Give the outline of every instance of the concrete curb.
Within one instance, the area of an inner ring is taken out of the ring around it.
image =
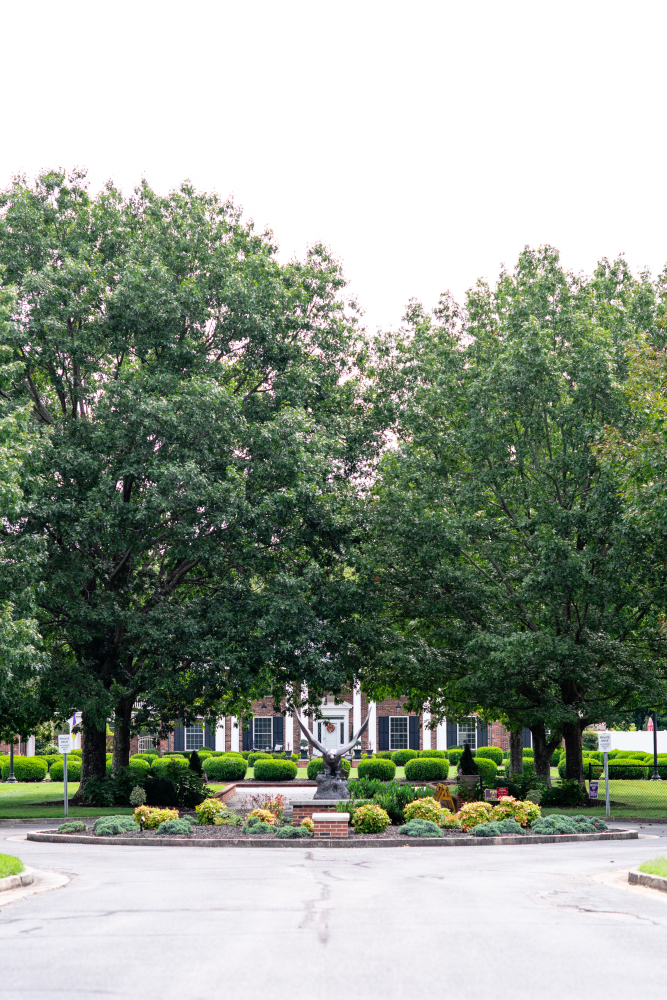
[[[39,842],[123,846],[173,846],[215,848],[269,848],[274,849],[351,848],[456,847],[471,847],[502,846],[638,839],[638,831],[622,831],[591,834],[506,836],[482,838],[472,836],[468,839],[458,838],[413,838],[404,836],[367,841],[347,838],[311,839],[306,843],[302,840],[256,840],[248,839],[202,840],[174,837],[156,837],[144,840],[136,837],[95,837],[91,835],[68,835],[46,832],[28,833],[26,839]]]
[[[640,885],[665,892],[667,892],[667,877],[663,877],[649,874],[636,870],[631,869],[628,873],[628,883],[636,885]]]
[[[32,884],[34,880],[34,870],[31,868],[24,868],[24,871],[18,874],[0,878],[0,892],[21,888]]]

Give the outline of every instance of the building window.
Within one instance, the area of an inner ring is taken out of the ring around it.
[[[476,750],[477,746],[476,735],[477,737],[477,719],[474,717],[468,717],[463,723],[458,726],[458,745],[465,748],[466,742],[472,751]]]
[[[268,751],[272,750],[273,744],[272,724],[274,720],[270,717],[254,717],[254,723],[253,744],[255,749]]]
[[[185,727],[185,751],[193,751],[201,749],[204,743],[204,734],[202,724],[195,724],[195,725]]]
[[[156,749],[156,742],[154,738],[144,736],[140,736],[138,740],[138,752],[143,753]]]
[[[408,718],[404,716],[402,717],[390,717],[389,733],[390,739],[390,750],[408,749]]]

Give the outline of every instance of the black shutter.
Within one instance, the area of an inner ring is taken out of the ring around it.
[[[278,744],[284,744],[284,720],[282,715],[273,716],[273,744],[274,748]]]
[[[378,745],[377,749],[380,751],[387,751],[390,749],[389,740],[389,717],[381,716],[377,718],[378,730]]]
[[[447,734],[447,748],[457,746],[458,738],[458,730],[457,723],[447,720],[446,724]]]
[[[419,731],[419,716],[409,716],[408,737],[408,748],[414,750],[419,750],[419,744],[420,740]]]
[[[479,722],[477,724],[477,747],[487,746],[488,734],[488,727],[485,723]]]
[[[243,727],[242,750],[249,751],[252,749],[252,732],[253,720],[251,719],[249,725],[247,721],[243,723]]]
[[[206,725],[204,731],[204,746],[211,749],[215,750],[215,732],[210,726]]]
[[[532,748],[532,734],[530,729],[524,727],[522,730],[522,748]]]
[[[174,730],[174,751],[185,751],[185,727],[181,726],[177,726]]]

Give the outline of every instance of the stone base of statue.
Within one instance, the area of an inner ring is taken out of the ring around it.
[[[315,799],[349,799],[350,795],[347,781],[345,779],[336,777],[321,771],[316,775],[316,779],[318,787],[313,797]]]

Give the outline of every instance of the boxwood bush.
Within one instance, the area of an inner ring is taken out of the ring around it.
[[[477,767],[478,773],[481,774],[484,785],[489,784],[495,781],[497,773],[497,767],[494,761],[488,758],[480,757],[478,758],[474,758],[474,762]]]
[[[426,749],[419,752],[419,757],[431,757],[444,759],[448,759],[447,752],[443,750]]]
[[[374,756],[378,758],[385,759],[391,759],[393,755],[393,751],[375,751]]]
[[[479,747],[473,756],[476,758],[487,758],[493,760],[497,767],[498,767],[503,763],[503,752],[501,748],[495,747]]]
[[[67,773],[68,781],[76,781],[80,780],[82,763],[80,758],[76,757],[74,758],[68,755]],[[63,781],[64,769],[64,763],[62,759],[52,764],[49,773],[53,781]]]
[[[448,777],[449,769],[448,762],[435,758],[420,758],[409,760],[405,766],[405,778],[411,780],[422,780],[426,781],[441,780]]]
[[[203,762],[203,769],[209,780],[234,781],[242,780],[246,774],[248,766],[247,762],[239,755],[226,755],[219,757],[208,757]]]
[[[412,749],[401,749],[392,753],[391,758],[397,766],[404,767],[409,760],[417,758],[420,756],[419,751]]]
[[[452,748],[447,750],[447,754],[449,761],[452,766],[457,766],[464,751],[460,748]]]
[[[154,759],[150,769],[153,774],[161,776],[165,774],[169,766],[172,765],[183,771],[189,770],[189,763],[188,759],[180,755],[164,755],[163,757]]]
[[[588,780],[589,770],[589,762],[591,766],[593,778],[598,779],[603,772],[603,765],[596,759],[589,757],[583,757],[583,763],[584,777]],[[565,779],[566,775],[566,759],[564,755],[558,765],[558,772],[561,779]]]
[[[247,760],[250,767],[254,767],[255,761],[262,759],[272,759],[270,753],[258,751],[248,752]]]
[[[647,764],[637,761],[621,759],[617,759],[608,762],[609,778],[617,780],[630,780],[647,779],[652,771]]]
[[[359,778],[375,778],[384,781],[391,781],[395,776],[396,770],[396,766],[393,761],[377,757],[363,759],[360,761],[357,769]]]
[[[296,777],[298,769],[296,764],[289,760],[268,758],[270,759],[257,759],[254,766],[254,776],[256,780],[269,781],[283,781],[292,780]]]
[[[42,781],[46,776],[48,770],[47,765],[44,759],[40,757],[26,757],[14,755],[14,775],[19,782],[35,782]],[[2,762],[2,777],[5,781],[9,773],[10,763],[9,756]],[[81,766],[79,761],[79,774]]]
[[[527,757],[534,758],[534,750],[531,748],[523,748],[522,753],[523,757]]]
[[[315,780],[318,773],[323,770],[323,762],[321,757],[317,757],[312,759],[308,764],[306,771],[308,780]],[[351,763],[345,759],[341,759],[341,766],[346,775],[348,777],[351,769]]]

